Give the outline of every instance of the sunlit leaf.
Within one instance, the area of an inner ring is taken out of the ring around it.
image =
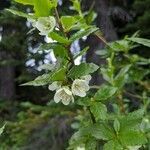
[[[127,40],[140,44],[146,46],[146,47],[150,47],[150,40],[148,39],[141,38],[137,38],[133,37],[134,38],[127,38]]]
[[[69,71],[68,76],[72,78],[76,78],[90,74],[96,71],[99,67],[96,65],[92,63],[82,63],[79,65],[72,66],[74,67]]]
[[[118,88],[110,86],[104,85],[102,85],[98,91],[96,93],[94,97],[95,100],[102,101],[106,100],[111,97],[116,93],[117,89]]]

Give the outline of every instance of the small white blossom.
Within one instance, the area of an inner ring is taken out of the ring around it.
[[[56,25],[56,21],[54,17],[52,16],[48,16],[50,17],[42,17],[38,18],[38,20],[34,26],[40,31],[40,35],[46,35],[46,36],[51,32],[52,32]]]
[[[74,102],[74,98],[72,94],[72,93],[68,87],[62,87],[61,89],[57,90],[54,97],[54,101],[57,103],[61,101],[63,101],[61,102],[65,105],[68,105],[71,101]]]
[[[61,86],[59,82],[56,81],[54,82],[53,83],[49,85],[48,89],[52,91],[53,91],[57,90],[61,88]]]
[[[86,81],[89,85],[89,81],[92,79],[91,75],[85,75],[87,76],[83,76],[80,78]]]
[[[73,94],[81,97],[85,97],[86,96],[86,92],[90,89],[88,84],[86,80],[79,79],[75,79],[72,85],[72,92]]]

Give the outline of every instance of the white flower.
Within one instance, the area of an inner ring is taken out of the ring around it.
[[[54,101],[57,103],[61,101],[63,101],[61,102],[65,105],[68,105],[71,101],[74,102],[74,98],[72,94],[72,93],[68,87],[62,87],[61,89],[57,90],[54,97]]]
[[[52,16],[48,16],[50,17],[42,17],[38,18],[38,20],[34,26],[40,31],[40,35],[46,35],[46,36],[51,32],[52,32],[56,25],[56,21],[54,17]]]
[[[88,82],[92,79],[91,75],[85,75],[87,76],[83,76],[80,78],[86,81],[87,81],[88,85],[90,83]]]
[[[73,94],[81,97],[85,97],[86,96],[86,92],[90,89],[88,84],[86,80],[79,79],[75,79],[72,85],[72,92]]]
[[[50,85],[49,85],[48,89],[52,91],[53,91],[57,90],[61,88],[61,86],[59,82],[56,81],[54,82]]]

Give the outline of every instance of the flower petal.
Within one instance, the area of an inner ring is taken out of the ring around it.
[[[48,16],[50,17],[42,17],[38,18],[38,20],[35,25],[36,28],[40,31],[40,35],[46,35],[47,36],[52,30],[53,32],[53,28],[54,29],[56,25],[56,21],[54,17],[52,16]]]
[[[86,82],[84,85],[83,83],[83,88],[87,91],[89,91],[90,88],[88,84]]]
[[[62,103],[65,105],[69,105],[70,101],[70,99],[62,99]]]
[[[72,92],[73,94],[81,97],[85,97],[86,95],[86,91],[90,90],[89,89],[89,86],[87,82],[84,80],[80,79],[76,79],[76,81],[75,79],[72,85]]]
[[[56,92],[54,96],[54,101],[57,103],[61,101],[61,97],[62,89],[60,89],[57,91]]]
[[[73,94],[81,97],[85,97],[86,96],[86,92],[84,91],[80,92],[82,91],[76,90],[71,91],[73,92]]]
[[[52,91],[56,90],[61,88],[61,86],[59,82],[56,81],[54,82],[50,85],[49,85],[48,89]]]
[[[49,85],[48,89],[52,91],[56,90],[57,88],[57,82],[53,82],[53,83]]]
[[[68,95],[72,95],[72,94],[71,90],[67,87],[62,88],[64,89],[64,90]]]
[[[91,75],[85,75],[87,76],[82,76],[81,79],[85,80],[88,84],[91,79],[92,79]]]

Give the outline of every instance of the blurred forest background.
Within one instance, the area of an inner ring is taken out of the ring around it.
[[[54,58],[45,51],[38,50],[38,47],[47,40],[38,35],[37,31],[30,32],[31,26],[25,19],[11,14],[4,9],[7,8],[20,8],[25,11],[30,11],[21,5],[17,4],[10,0],[0,0],[0,126],[4,125],[4,121],[8,124],[4,133],[0,138],[0,150],[34,150],[63,150],[67,145],[68,140],[72,134],[74,126],[72,123],[73,122],[73,118],[76,114],[77,110],[74,106],[68,107],[62,105],[54,104],[52,99],[53,93],[48,90],[47,87],[25,87],[19,85],[31,80],[42,73],[42,71],[38,69],[39,65],[52,62]],[[95,21],[95,23],[102,31],[107,41],[112,41],[123,38],[126,35],[133,35],[138,29],[141,37],[150,39],[150,0],[82,0],[82,7],[84,11],[91,9],[97,14]],[[84,46],[89,44],[90,48],[85,59],[89,62],[94,62],[99,65],[105,62],[105,60],[101,59],[94,51],[102,49],[104,46],[96,37],[92,36],[83,41],[77,41],[74,44],[75,50],[78,50]],[[61,13],[68,14],[69,10],[70,2],[69,0],[59,0],[59,10]],[[138,53],[144,57],[149,57],[150,55],[145,47],[138,47],[143,51],[133,51],[133,53]],[[95,74],[92,83],[102,84],[103,80],[99,75]]]

